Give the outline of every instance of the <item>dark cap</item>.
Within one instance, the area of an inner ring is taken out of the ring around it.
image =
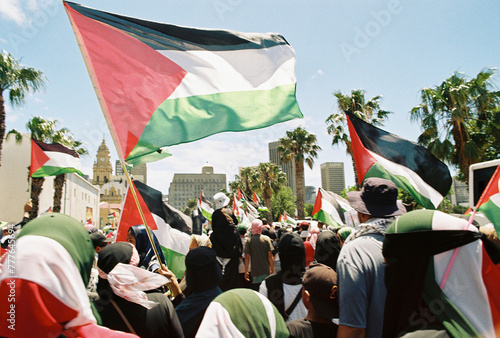
[[[337,285],[337,274],[333,269],[323,264],[315,263],[317,264],[311,264],[303,276],[303,285],[305,290],[309,292],[312,304],[317,314],[322,317],[330,319],[333,318],[338,318],[339,311],[338,296],[337,290],[333,287]]]
[[[360,213],[373,216],[374,217],[388,217],[401,215],[406,212],[406,210],[401,201],[397,201],[398,191],[397,186],[391,181],[382,178],[370,177],[365,180],[361,191],[352,191],[347,193],[347,197],[349,202],[354,209]]]
[[[107,238],[103,233],[99,231],[96,231],[92,233],[91,232],[90,236],[92,240],[94,248],[98,247],[96,246],[101,246],[109,243],[113,241],[113,238]]]

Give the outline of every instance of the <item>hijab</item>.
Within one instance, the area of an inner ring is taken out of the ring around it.
[[[139,254],[140,258],[139,267],[143,267],[149,270],[149,266],[155,254],[147,233],[145,226],[141,224],[130,227],[129,229],[134,235],[136,242],[135,246]],[[157,250],[160,257],[157,261],[161,260],[162,264],[166,264],[165,258],[161,249],[161,247],[154,233],[151,231],[152,236]]]
[[[314,258],[317,263],[321,263],[330,267],[336,271],[336,267],[337,261],[341,248],[339,239],[335,233],[329,230],[323,230],[318,236]]]

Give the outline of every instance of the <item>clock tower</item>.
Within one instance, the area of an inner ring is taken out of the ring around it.
[[[106,183],[112,180],[112,176],[113,168],[110,159],[110,153],[105,141],[104,137],[102,143],[99,147],[97,152],[97,156],[93,166],[93,175],[92,184],[97,185],[101,187]]]

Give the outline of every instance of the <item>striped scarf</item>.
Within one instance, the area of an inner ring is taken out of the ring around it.
[[[353,240],[359,237],[369,234],[377,233],[385,235],[387,227],[395,220],[395,217],[388,218],[373,218],[364,223],[360,224],[359,228],[353,231],[345,241],[344,245]]]

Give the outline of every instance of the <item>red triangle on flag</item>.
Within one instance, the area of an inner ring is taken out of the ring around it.
[[[356,166],[358,177],[359,184],[361,185],[363,181],[364,177],[368,171],[377,161],[366,148],[365,148],[358,135],[348,116],[347,117],[348,126],[351,142],[352,152],[353,156]]]
[[[43,166],[46,162],[50,160],[49,156],[47,156],[43,150],[32,140],[31,141],[31,155],[30,176]]]
[[[129,228],[135,225],[144,224],[140,215],[139,211],[132,193],[130,188],[133,186],[135,190],[137,197],[143,213],[145,217],[147,224],[151,230],[156,230],[158,229],[155,221],[144,200],[132,181],[132,186],[129,186],[129,187],[123,207],[116,239],[117,242],[126,241],[126,234]]]
[[[130,35],[119,29],[92,19],[77,12],[66,3],[64,3],[81,47],[82,53],[85,57],[96,90],[114,138],[119,142],[119,151],[125,160],[137,143],[146,125],[157,108],[162,103],[173,93],[187,73],[184,69],[152,48]]]
[[[321,209],[322,205],[322,196],[321,191],[318,187],[318,191],[313,208],[312,215],[314,215],[318,213]]]

